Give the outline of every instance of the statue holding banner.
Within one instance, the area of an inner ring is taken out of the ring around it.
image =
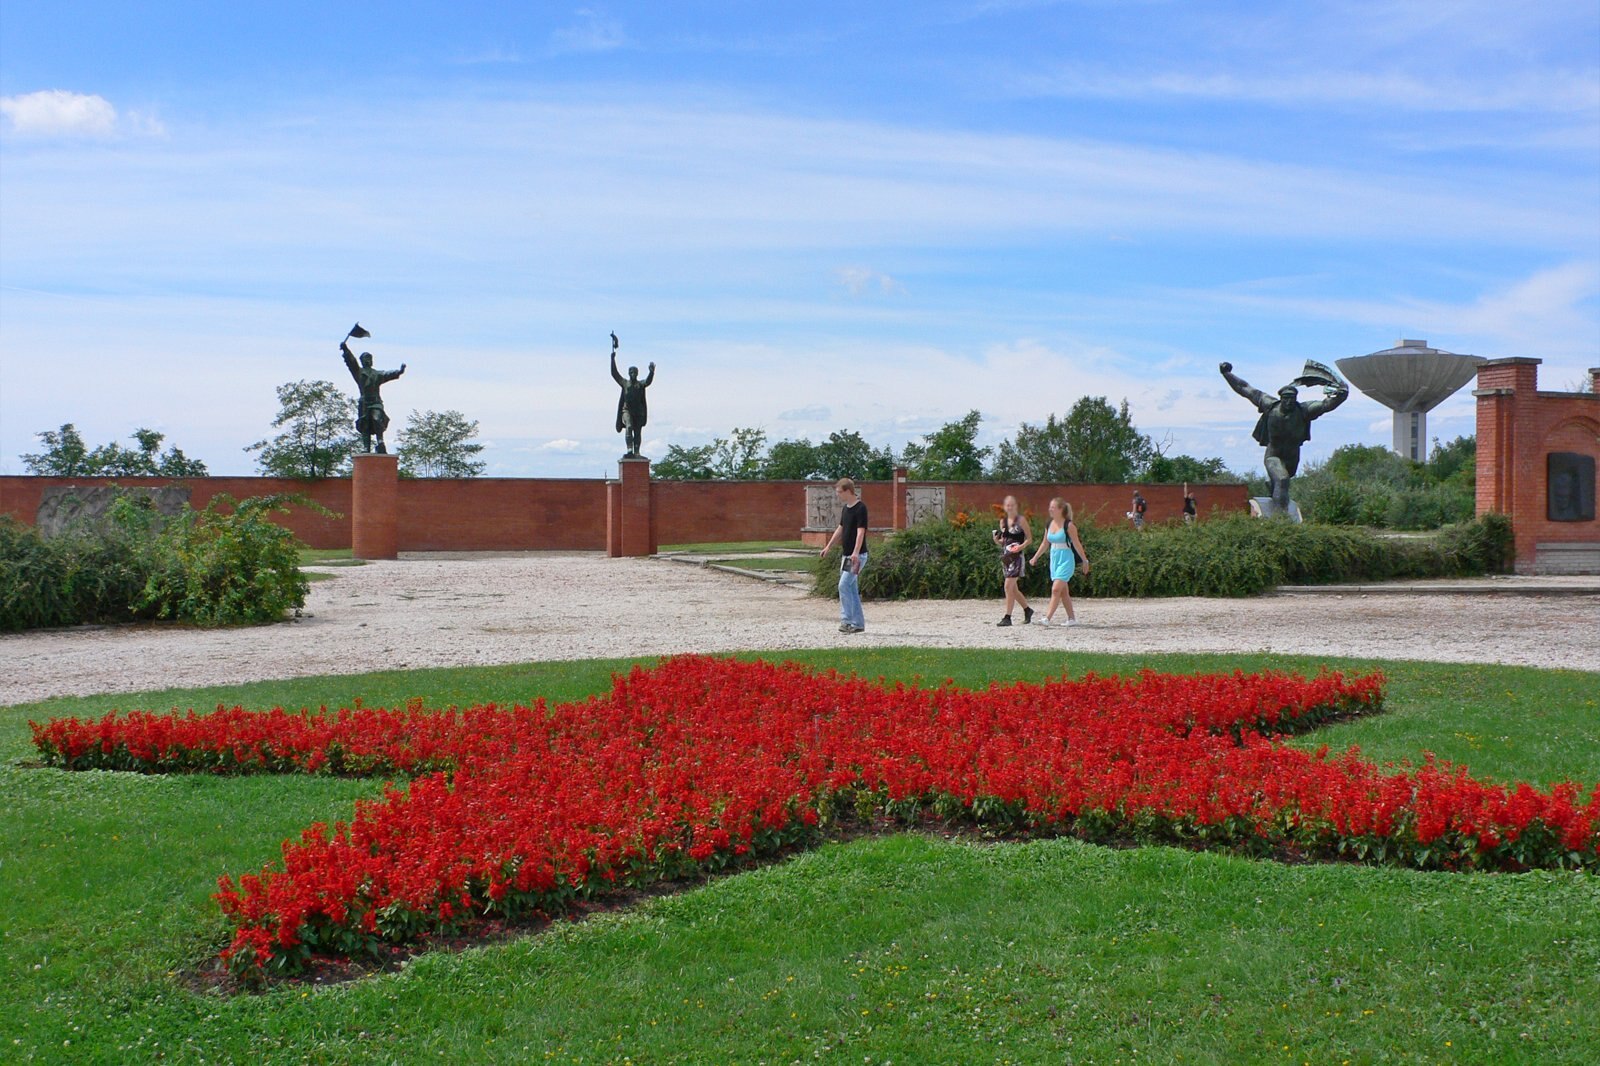
[[[348,345],[349,338],[368,338],[371,334],[357,323],[340,344],[341,355],[358,388],[356,429],[361,438],[361,453],[388,454],[382,435],[389,424],[380,393],[381,386],[400,377],[407,367],[404,363],[395,371],[381,371],[374,369],[372,353],[363,352],[357,360]]]
[[[1341,405],[1348,397],[1348,387],[1330,367],[1307,359],[1302,374],[1272,396],[1254,388],[1232,373],[1232,363],[1222,362],[1219,369],[1232,390],[1252,402],[1261,413],[1252,435],[1266,450],[1264,462],[1270,485],[1270,513],[1286,516],[1290,514],[1289,485],[1298,468],[1301,446],[1311,438],[1311,421]],[[1323,398],[1304,405],[1298,401],[1298,385],[1321,385],[1324,390]]]

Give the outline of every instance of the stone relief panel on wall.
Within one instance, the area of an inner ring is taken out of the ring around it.
[[[941,520],[945,517],[946,499],[946,489],[940,485],[935,487],[914,487],[906,489],[906,512],[908,524],[914,525],[925,520]]]
[[[824,530],[830,532],[839,525],[841,506],[833,485],[806,485],[805,490],[805,530]]]

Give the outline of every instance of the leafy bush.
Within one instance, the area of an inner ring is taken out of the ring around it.
[[[1239,597],[1259,594],[1281,584],[1327,584],[1483,574],[1505,571],[1511,556],[1509,519],[1499,515],[1447,528],[1435,537],[1384,537],[1358,528],[1254,519],[1239,514],[1188,525],[1173,523],[1148,526],[1142,533],[1121,525],[1102,527],[1090,522],[1080,524],[1080,536],[1093,566],[1073,579],[1073,591],[1082,595],[1132,597],[1181,596]],[[961,521],[924,522],[873,546],[871,561],[861,580],[863,596],[876,599],[944,598],[958,599],[999,597],[1002,585],[999,557],[986,522]],[[839,555],[832,553],[818,563],[814,588],[821,595],[836,593]],[[1021,588],[1030,597],[1048,594],[1048,566],[1029,567]],[[1034,522],[1041,536],[1044,523]]]
[[[116,501],[99,521],[50,540],[7,516],[0,519],[0,632],[90,623],[121,622],[154,617],[153,611],[140,605],[143,589],[156,564],[156,538],[161,520],[145,496],[126,496]]]
[[[1434,441],[1434,451],[1426,463],[1418,464],[1380,446],[1349,445],[1336,449],[1326,462],[1307,466],[1294,480],[1292,493],[1307,521],[1327,524],[1355,525],[1402,530],[1431,530],[1472,519],[1475,508],[1475,440],[1463,436],[1444,444]]]
[[[156,616],[215,626],[276,621],[289,609],[302,607],[310,584],[298,567],[298,541],[290,531],[269,521],[268,513],[286,511],[294,498],[275,496],[250,498],[240,502],[220,494],[200,513],[187,508],[162,531],[160,564],[148,579],[143,591],[141,605],[155,608]]]
[[[264,497],[238,502],[220,495],[201,513],[186,509],[164,522],[143,496],[129,495],[117,500],[100,521],[50,539],[8,517],[0,519],[0,631],[163,618],[208,625],[270,621],[303,604],[309,585],[299,569],[294,534],[266,520],[267,512],[286,510],[290,503],[318,506],[297,497]]]

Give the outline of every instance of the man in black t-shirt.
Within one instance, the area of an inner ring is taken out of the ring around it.
[[[842,554],[839,588],[841,615],[840,631],[844,633],[861,633],[865,626],[857,579],[869,560],[866,542],[868,528],[868,512],[855,483],[850,478],[842,478],[836,484],[835,490],[841,504],[840,522],[821,551],[825,556],[838,541]]]

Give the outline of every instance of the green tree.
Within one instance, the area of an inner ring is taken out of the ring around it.
[[[1104,397],[1081,397],[1059,422],[1052,414],[1043,425],[1021,424],[1014,440],[999,445],[994,474],[1004,480],[1031,481],[1051,483],[1128,483],[1147,468],[1156,452],[1151,440],[1133,425],[1126,399],[1115,409]]]
[[[819,447],[805,438],[798,440],[783,440],[772,445],[763,464],[762,477],[772,480],[807,480],[825,476],[821,473],[822,461]]]
[[[281,409],[271,425],[283,431],[273,438],[261,440],[244,448],[246,452],[258,451],[257,466],[262,473],[271,476],[314,479],[338,476],[347,473],[357,441],[353,430],[355,405],[352,399],[327,380],[309,381],[302,380],[281,385],[276,389]]]
[[[857,431],[838,430],[817,446],[818,458],[816,476],[830,480],[846,477],[862,480],[890,480],[896,463],[893,451],[888,445],[875,450]]]
[[[973,481],[983,478],[985,461],[991,452],[990,447],[979,448],[975,441],[982,415],[976,409],[961,418],[948,423],[923,438],[921,442],[908,443],[902,456],[910,477],[920,480]]]
[[[56,432],[47,431],[37,434],[46,447],[43,453],[21,455],[30,473],[60,476],[99,476],[116,477],[139,476],[201,477],[208,473],[203,461],[189,459],[179,448],[169,448],[164,454],[159,450],[164,439],[163,433],[142,427],[134,430],[132,436],[139,447],[132,449],[113,442],[88,450],[73,424],[67,423]]]
[[[57,431],[41,431],[36,434],[44,447],[40,453],[25,453],[20,456],[29,473],[35,475],[68,477],[88,474],[86,465],[88,450],[81,436],[72,423],[65,423]]]
[[[1138,480],[1154,483],[1173,483],[1188,482],[1194,484],[1241,481],[1241,477],[1228,470],[1224,461],[1216,457],[1201,459],[1185,454],[1166,456],[1157,449]]]
[[[669,445],[662,459],[652,464],[652,476],[666,480],[710,480],[714,478],[711,466],[713,455],[713,446],[709,444],[695,447]]]
[[[1425,465],[1427,476],[1435,483],[1460,482],[1470,487],[1475,485],[1476,454],[1475,436],[1460,436],[1442,445],[1436,437]]]
[[[710,465],[713,478],[719,480],[755,480],[762,476],[766,446],[766,432],[758,428],[745,428],[735,427],[728,438],[715,438],[711,446],[712,450]]]
[[[470,478],[483,474],[487,464],[475,457],[484,450],[484,445],[473,440],[477,436],[479,424],[476,420],[469,421],[461,411],[447,410],[442,412],[432,411],[413,411],[397,437],[400,475],[405,477]]]

